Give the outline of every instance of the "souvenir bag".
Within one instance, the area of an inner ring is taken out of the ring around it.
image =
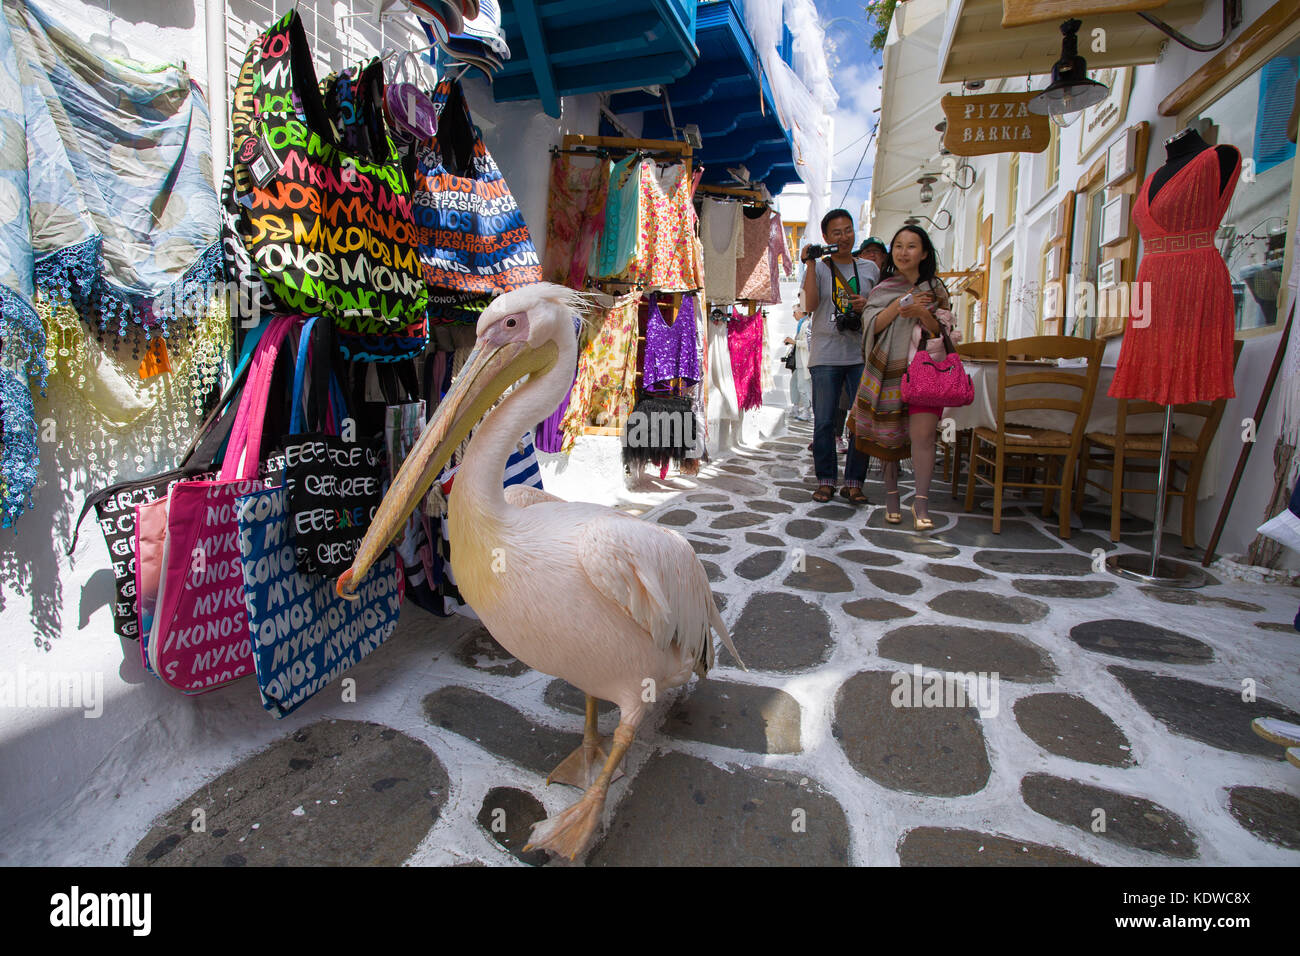
[[[258,472],[271,385],[280,348],[297,320],[292,316],[274,318],[254,349],[247,381],[217,480],[180,481],[166,498],[145,507],[166,510],[154,617],[141,646],[147,668],[165,683],[187,693],[201,693],[253,673],[240,564],[237,515],[237,497],[266,487]],[[151,519],[146,515],[137,518],[148,524]]]
[[[415,54],[406,50],[399,59],[394,75],[394,81],[388,85],[385,94],[386,115],[399,132],[420,141],[427,141],[436,133],[437,125],[436,111],[433,102],[415,83],[406,80],[408,61],[415,61]]]
[[[350,418],[331,365],[332,341],[330,320],[311,318],[303,327],[295,368],[290,436],[285,441],[284,491],[297,567],[301,574],[336,577],[349,568],[382,498],[382,436],[367,440],[346,440],[339,435],[344,420]],[[305,389],[308,354],[312,357],[313,388]],[[314,417],[307,424],[313,431],[303,434],[304,404]],[[332,413],[327,420],[323,408],[327,392]]]
[[[115,598],[112,608],[115,633],[133,640],[140,640],[137,580],[136,523],[136,506],[166,497],[174,485],[183,479],[210,476],[223,443],[231,430],[239,405],[234,401],[242,387],[249,364],[244,361],[236,371],[232,384],[199,430],[177,468],[149,478],[116,483],[88,496],[75,523],[66,554],[72,555],[77,545],[80,527],[89,509],[93,506],[110,555],[115,585]]]
[[[234,201],[239,211],[238,230],[249,255],[272,295],[294,312],[333,317],[342,336],[356,337],[357,352],[344,350],[348,358],[378,360],[390,355],[403,357],[423,350],[426,296],[411,210],[411,189],[392,138],[384,132],[375,156],[344,150],[315,79],[305,32],[296,10],[291,10],[250,46],[236,91],[232,122]],[[373,113],[377,106],[369,95],[357,103],[362,112]]]
[[[947,353],[942,360],[936,362],[925,348],[918,349],[903,377],[900,389],[901,399],[910,405],[947,408],[960,407],[972,404],[974,400],[973,384],[969,375],[965,370],[946,329],[942,329],[942,337]]]
[[[443,78],[434,91],[433,102],[438,114],[437,133],[417,148],[414,213],[419,244],[419,258],[430,293],[430,322],[472,322],[495,294],[541,281],[541,264],[524,218],[472,120],[460,81]]]
[[[305,575],[296,570],[285,487],[252,492],[238,499],[239,540],[247,625],[244,641],[251,644],[253,661],[263,706],[278,719],[294,711],[314,694],[384,642],[397,625],[402,599],[402,583],[394,550],[389,547],[358,588],[355,601],[338,596],[333,577]]]

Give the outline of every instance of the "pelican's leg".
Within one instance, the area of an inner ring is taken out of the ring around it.
[[[533,832],[529,843],[524,849],[540,848],[572,859],[587,847],[594,834],[603,809],[609,785],[617,768],[635,735],[635,725],[621,721],[613,736],[613,747],[600,774],[577,802],[558,814],[533,825]]]
[[[607,747],[609,738],[600,736],[597,727],[597,699],[586,694],[586,718],[582,744],[560,763],[547,778],[547,785],[561,782],[584,790],[592,784],[608,758]]]

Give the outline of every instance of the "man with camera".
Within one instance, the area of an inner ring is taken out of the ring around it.
[[[854,226],[852,217],[844,208],[829,211],[820,222],[826,246],[809,245],[800,256],[807,265],[803,281],[804,307],[811,315],[809,366],[812,384],[814,428],[813,453],[818,486],[812,500],[825,503],[832,498],[838,478],[835,426],[841,394],[847,394],[850,404],[856,396],[864,368],[862,311],[866,295],[879,279],[879,269],[873,262],[856,259],[853,254]],[[846,454],[844,486],[839,493],[851,503],[862,504],[868,501],[862,490],[867,460],[850,441]]]

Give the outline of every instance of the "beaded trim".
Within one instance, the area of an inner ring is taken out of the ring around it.
[[[36,442],[37,428],[28,378],[37,377],[43,395],[49,372],[45,356],[46,338],[44,327],[35,310],[22,296],[5,286],[0,285],[0,400],[4,408],[0,431],[3,447],[0,451],[0,527],[11,527],[19,516],[32,507],[31,497],[39,472],[39,452]]]
[[[107,331],[111,323],[117,324],[117,334],[126,335],[129,322],[143,326],[148,340],[157,329],[167,339],[170,334],[170,325],[183,317],[195,321],[206,309],[212,286],[223,280],[221,245],[219,241],[210,244],[175,282],[153,295],[125,290],[109,282],[102,274],[102,237],[94,236],[84,241],[37,258],[34,269],[36,289],[56,307],[71,306],[89,324],[97,324],[101,331]]]

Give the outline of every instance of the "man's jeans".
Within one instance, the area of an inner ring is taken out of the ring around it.
[[[810,368],[812,381],[814,428],[813,451],[816,473],[819,484],[837,484],[838,475],[835,426],[840,393],[846,391],[851,402],[855,400],[864,368],[863,364],[850,365],[817,365]],[[858,452],[854,443],[850,441],[845,463],[845,486],[860,487],[865,475],[868,457]]]

